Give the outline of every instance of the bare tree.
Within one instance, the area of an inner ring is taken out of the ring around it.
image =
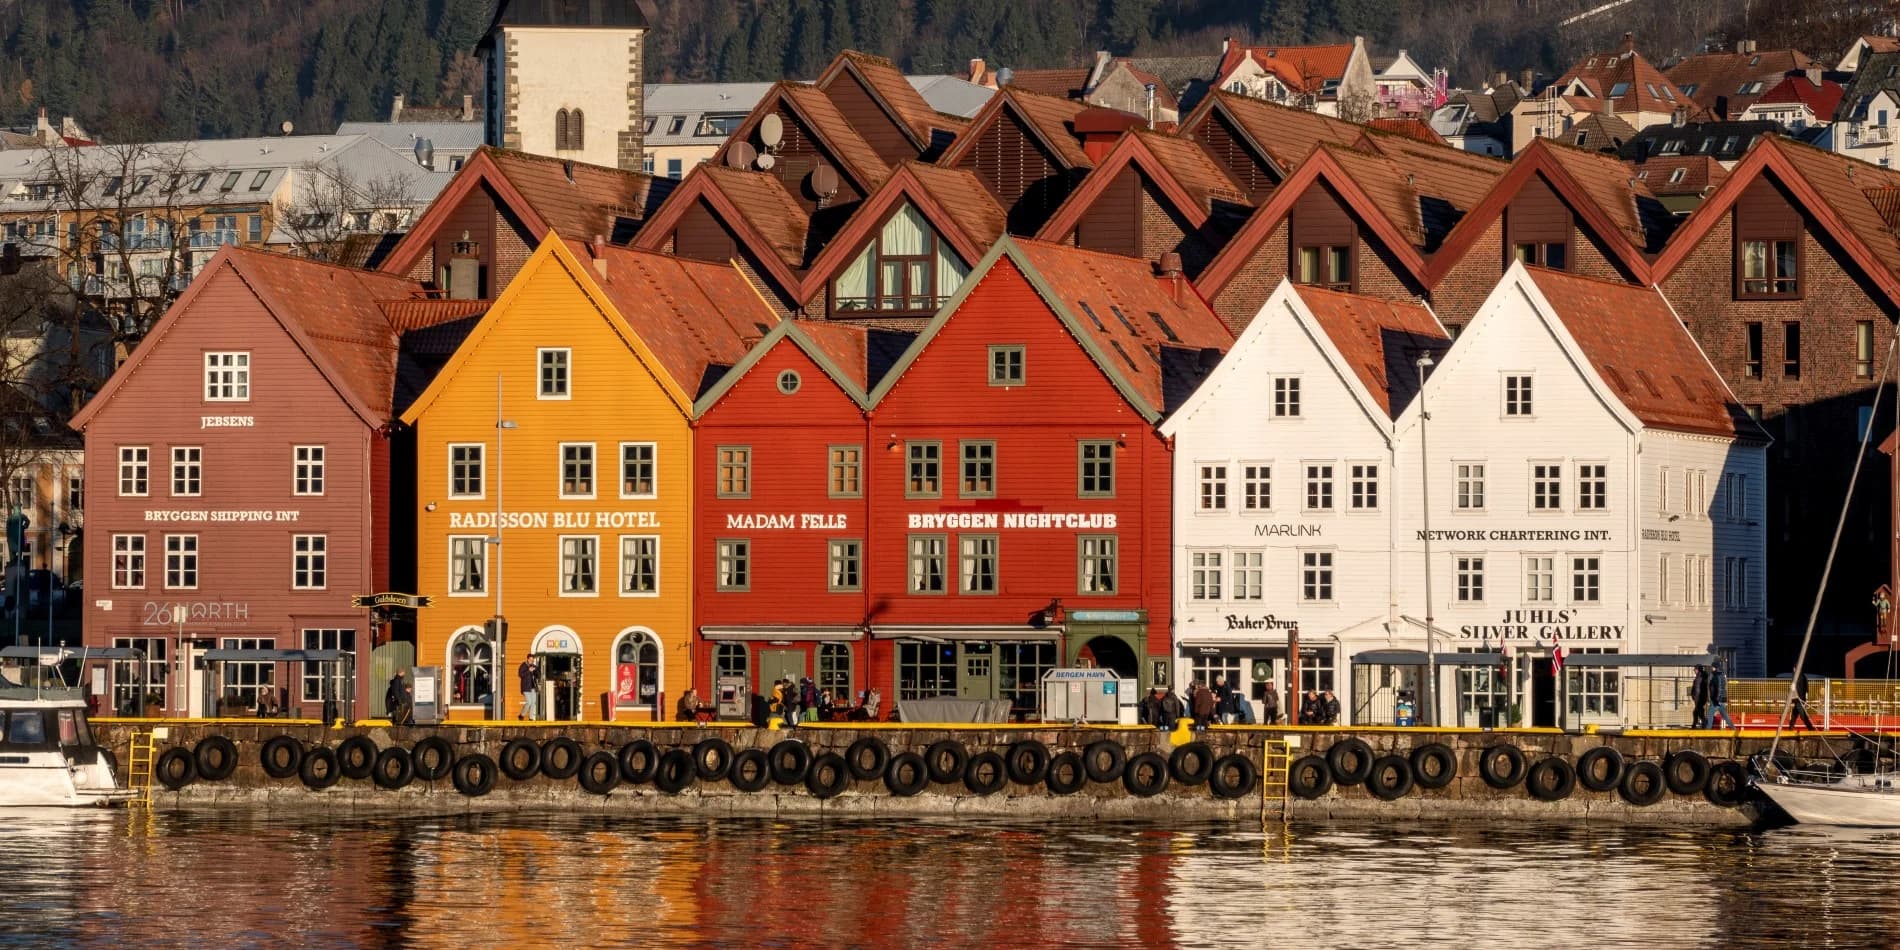
[[[365,178],[339,163],[306,163],[297,169],[297,184],[290,198],[277,206],[277,225],[292,239],[297,253],[317,260],[337,261],[345,242],[351,235],[394,231],[406,227],[415,206],[413,176],[398,171]]]

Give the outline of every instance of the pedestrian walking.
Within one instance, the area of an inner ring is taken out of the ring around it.
[[[398,669],[390,679],[384,699],[386,712],[393,726],[404,726],[411,725],[412,704],[411,700],[412,694],[402,672]]]
[[[1708,728],[1718,728],[1717,724],[1725,722],[1728,728],[1736,728],[1735,723],[1726,711],[1726,690],[1727,678],[1719,660],[1710,670],[1708,678]]]
[[[1806,700],[1808,692],[1807,674],[1803,673],[1796,677],[1795,688],[1795,697],[1790,709],[1786,725],[1791,728],[1797,715],[1805,728],[1811,730],[1815,728],[1809,714]]]
[[[1213,720],[1216,707],[1216,697],[1203,681],[1196,680],[1191,688],[1190,703],[1196,729],[1205,729]]]
[[[1707,727],[1706,713],[1708,702],[1708,668],[1703,664],[1696,664],[1694,678],[1692,683],[1691,696],[1693,704],[1692,717],[1692,727],[1699,729]]]
[[[1277,724],[1279,719],[1279,696],[1273,683],[1269,682],[1264,685],[1264,692],[1262,700],[1262,723],[1269,725]]]
[[[539,719],[539,688],[541,684],[541,677],[538,663],[533,656],[524,659],[518,670],[519,685],[522,698],[522,705],[519,718],[530,721]]]

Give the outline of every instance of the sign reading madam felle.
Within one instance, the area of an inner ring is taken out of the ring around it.
[[[1624,638],[1624,625],[1592,625],[1572,623],[1580,612],[1568,609],[1521,609],[1505,611],[1500,621],[1495,624],[1465,625],[1460,627],[1459,639],[1529,640],[1619,640]]]

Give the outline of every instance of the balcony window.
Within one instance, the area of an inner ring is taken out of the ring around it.
[[[968,272],[968,267],[934,232],[921,214],[913,207],[905,204],[886,222],[877,239],[873,240],[834,282],[834,310],[838,312],[900,312],[922,314],[933,312],[954,292]]]

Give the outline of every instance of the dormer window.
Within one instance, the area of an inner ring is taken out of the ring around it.
[[[934,312],[959,286],[970,269],[934,231],[919,211],[907,204],[900,207],[883,226],[878,235],[842,273],[833,284],[833,311],[840,313],[864,312],[926,314]]]

